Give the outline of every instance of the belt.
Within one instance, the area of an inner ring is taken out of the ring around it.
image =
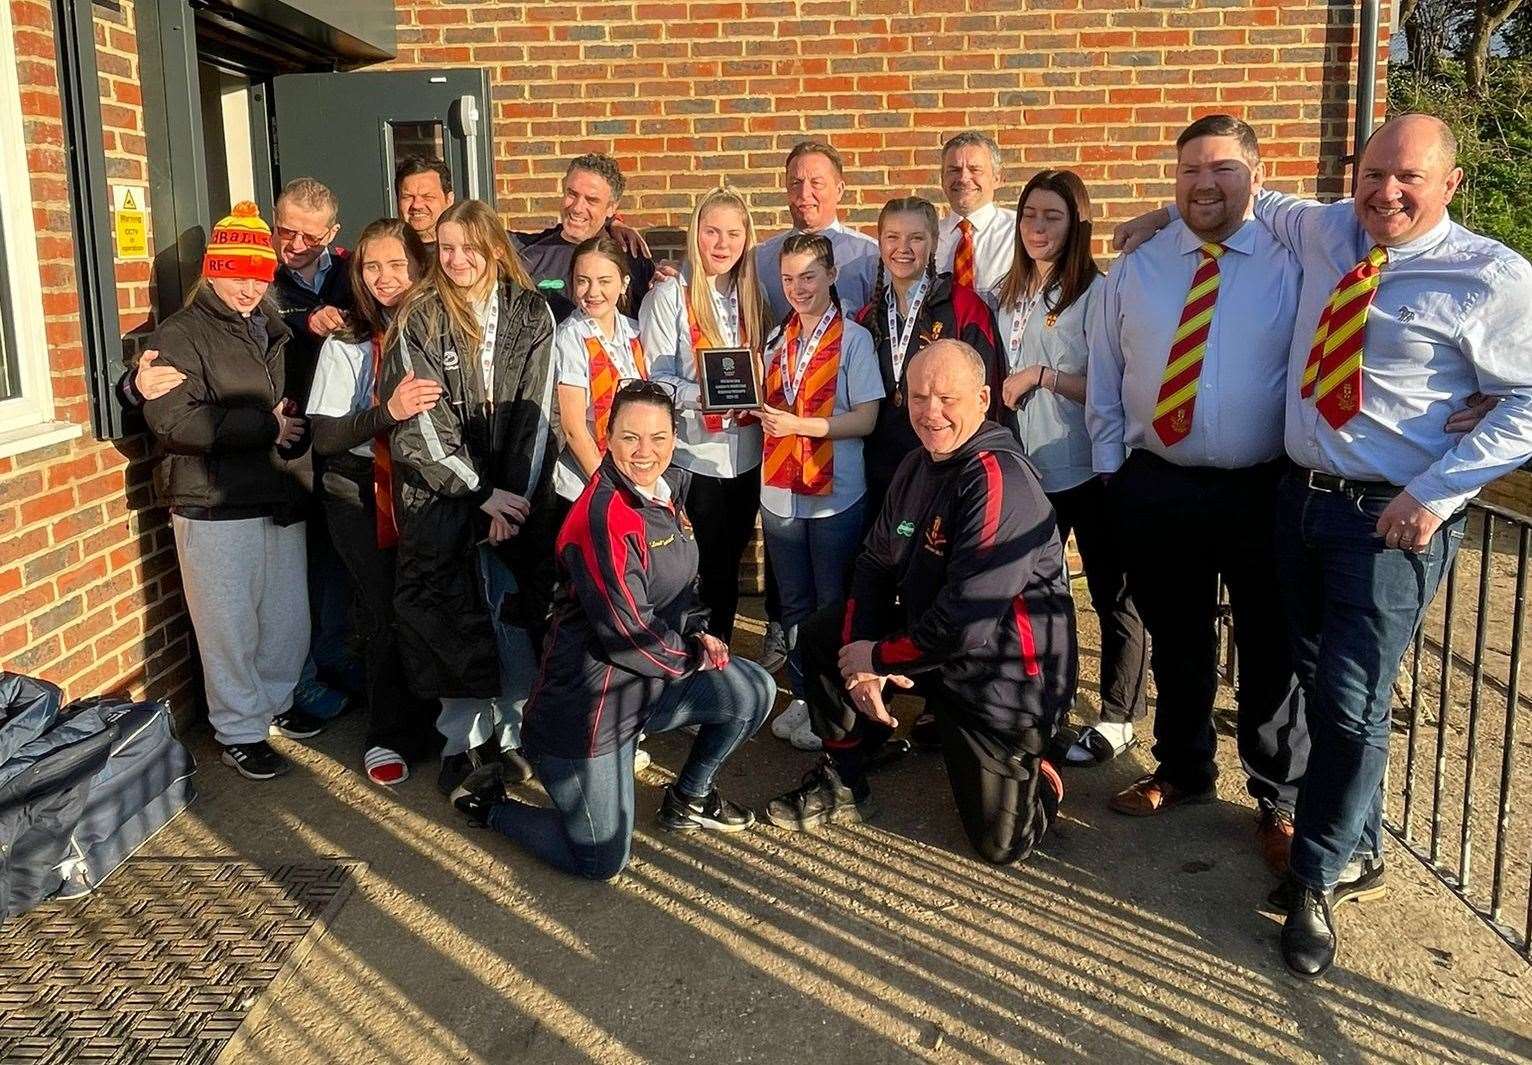
[[[1391,483],[1383,481],[1361,480],[1345,478],[1296,466],[1294,472],[1309,490],[1330,493],[1340,493],[1352,496],[1367,495],[1395,495],[1401,490]]]

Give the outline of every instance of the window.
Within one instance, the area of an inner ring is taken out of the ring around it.
[[[33,224],[31,188],[21,112],[16,62],[0,63],[0,455],[7,455],[56,442],[80,434],[80,427],[55,423],[44,327],[36,234]],[[16,55],[9,3],[0,3],[0,54]]]

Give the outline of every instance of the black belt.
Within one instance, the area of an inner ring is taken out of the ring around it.
[[[1366,495],[1395,495],[1401,490],[1391,482],[1351,479],[1294,466],[1293,474],[1311,491],[1346,494],[1351,496]]]

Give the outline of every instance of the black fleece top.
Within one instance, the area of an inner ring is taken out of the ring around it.
[[[966,444],[939,462],[922,448],[907,456],[894,476],[885,503],[856,560],[842,634],[844,641],[875,640],[874,665],[879,672],[908,675],[935,670],[956,700],[994,732],[1038,752],[1073,699],[1077,675],[1074,611],[1054,511],[1013,434],[987,420]]]

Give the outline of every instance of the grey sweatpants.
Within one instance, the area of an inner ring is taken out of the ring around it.
[[[172,527],[178,552],[183,592],[198,644],[204,678],[210,723],[220,744],[252,743],[266,739],[272,718],[291,707],[294,691],[308,654],[310,630],[307,590],[305,524],[277,527],[270,518],[231,520],[194,520],[172,514]]]

